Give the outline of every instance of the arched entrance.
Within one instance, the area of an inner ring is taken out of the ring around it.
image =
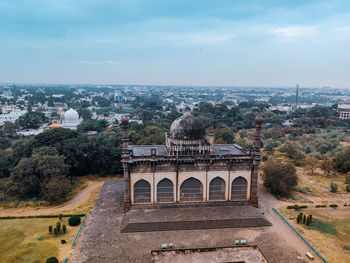
[[[209,200],[225,200],[225,186],[226,186],[225,182],[222,178],[218,177],[216,177],[210,182],[209,189]]]
[[[247,181],[245,178],[241,177],[237,177],[237,178],[233,180],[231,190],[231,200],[247,200]]]
[[[181,185],[180,190],[180,201],[203,201],[203,187],[202,183],[198,180],[192,177],[183,182]]]
[[[140,180],[134,184],[134,203],[150,203],[151,201],[151,188],[150,184],[146,181],[142,179],[143,180]]]
[[[173,202],[174,200],[174,192],[173,185],[172,181],[166,178],[165,178],[158,183],[157,188],[157,202]]]

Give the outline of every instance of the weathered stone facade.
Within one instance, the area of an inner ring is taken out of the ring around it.
[[[210,138],[205,137],[205,130],[199,119],[195,118],[188,113],[173,122],[170,132],[170,136],[166,135],[166,144],[153,146],[132,146],[128,145],[128,120],[124,117],[122,121],[123,137],[123,151],[122,158],[123,162],[125,186],[124,195],[124,211],[128,210],[133,206],[149,204],[163,204],[196,202],[229,201],[248,201],[254,205],[258,206],[257,190],[258,168],[261,160],[260,147],[260,133],[262,121],[261,117],[256,117],[256,134],[254,151],[250,152],[234,144],[213,144]]]

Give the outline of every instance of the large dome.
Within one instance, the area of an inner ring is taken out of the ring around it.
[[[181,140],[197,140],[204,139],[205,137],[205,128],[201,120],[198,118],[193,117],[190,113],[185,113],[184,115],[176,119],[172,124],[170,130],[170,136],[172,139]]]
[[[64,119],[67,121],[77,121],[79,120],[79,116],[78,112],[71,108],[72,109],[70,109],[66,112],[64,114]]]

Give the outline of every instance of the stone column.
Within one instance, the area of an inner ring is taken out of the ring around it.
[[[256,129],[256,133],[254,147],[254,155],[253,166],[251,174],[251,183],[250,200],[253,206],[258,207],[258,198],[257,194],[258,178],[258,170],[261,159],[261,154],[260,150],[261,144],[261,128],[263,120],[264,119],[260,116],[255,117]]]
[[[128,130],[129,126],[128,125],[129,121],[127,117],[125,116],[124,115],[121,121],[122,127],[122,134],[123,136],[122,141],[123,145],[122,154],[122,160],[124,175],[124,209],[123,207],[124,212],[126,212],[130,210],[131,203],[130,200],[131,200],[130,195],[130,186],[129,165],[129,158],[128,141],[129,143]]]

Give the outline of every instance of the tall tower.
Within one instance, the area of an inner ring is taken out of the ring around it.
[[[295,108],[299,107],[298,106],[298,102],[299,90],[299,84],[297,84],[296,89],[296,104]]]
[[[129,122],[128,118],[125,116],[121,119],[122,129],[122,137],[123,135],[122,141],[123,145],[122,154],[122,160],[124,175],[124,212],[126,212],[130,210],[130,184],[129,163],[129,153],[128,146],[129,138],[128,134]]]

